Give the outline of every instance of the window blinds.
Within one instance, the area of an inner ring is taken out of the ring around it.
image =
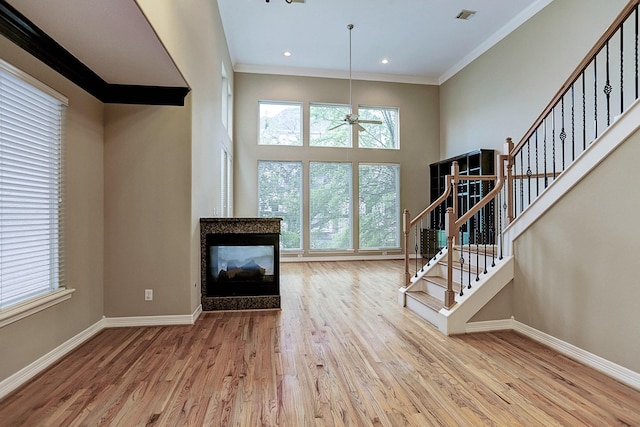
[[[64,244],[63,161],[63,125],[66,101],[51,90],[43,91],[41,85],[5,63],[0,62],[0,309],[54,290],[64,285]]]

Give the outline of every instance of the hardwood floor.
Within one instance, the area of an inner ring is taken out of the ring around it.
[[[0,426],[183,426],[466,426],[640,425],[640,393],[515,333],[505,332],[446,337],[409,311],[398,306],[396,292],[402,278],[402,261],[283,264],[281,273],[282,311],[203,314],[194,326],[153,327],[110,329],[102,332],[40,376],[0,402]]]

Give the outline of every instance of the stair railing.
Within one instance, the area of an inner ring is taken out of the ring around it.
[[[403,213],[404,254],[405,274],[405,285],[411,285],[412,274],[410,271],[410,260],[411,254],[410,250],[411,230],[414,230],[414,243],[415,277],[418,275],[418,262],[422,270],[427,266],[429,266],[434,257],[430,258],[425,266],[419,259],[423,258],[424,250],[424,240],[422,235],[424,227],[422,225],[428,215],[438,209],[446,209],[449,196],[454,188],[455,177],[459,175],[459,168],[457,162],[453,161],[451,168],[451,174],[445,176],[445,189],[443,193],[412,220],[409,212],[406,208]],[[446,244],[441,244],[435,235],[436,251],[441,250]],[[452,200],[458,199],[454,196]],[[421,251],[419,245],[423,246]]]
[[[638,99],[639,89],[638,68],[640,63],[639,52],[639,22],[638,7],[640,0],[631,0],[590,51],[529,129],[510,153],[513,160],[513,173],[508,182],[510,196],[507,205],[507,223],[511,221],[520,214],[617,118]]]
[[[496,156],[497,175],[489,175],[473,176],[463,175],[457,176],[457,181],[480,181],[487,182],[490,190],[475,204],[460,216],[454,207],[449,207],[446,214],[445,229],[447,240],[447,288],[445,292],[444,307],[449,309],[455,305],[455,293],[453,289],[453,280],[454,248],[456,240],[460,243],[459,251],[460,255],[461,285],[460,296],[464,293],[465,240],[468,242],[466,260],[468,277],[467,288],[472,288],[472,274],[470,258],[472,254],[472,242],[476,247],[474,253],[479,260],[482,245],[484,252],[484,269],[483,274],[487,274],[488,270],[487,262],[488,258],[487,246],[491,247],[491,254],[492,266],[495,266],[496,244],[501,254],[503,228],[500,208],[504,199],[504,185],[511,169],[511,158],[508,154],[513,146],[511,138],[507,138],[504,153]],[[479,278],[480,262],[476,261],[476,282]],[[465,239],[465,232],[469,233],[467,239]],[[475,236],[470,236],[475,229]]]
[[[420,273],[434,261],[437,255],[428,259],[426,265],[421,260],[425,250],[419,251],[419,245],[424,243],[421,238],[424,231],[422,225],[428,215],[439,209],[444,209],[447,213],[444,226],[444,240],[438,244],[437,250],[447,249],[447,289],[445,293],[445,307],[450,308],[455,304],[455,296],[453,290],[453,276],[452,272],[454,247],[458,242],[460,254],[461,276],[466,275],[467,288],[471,288],[472,281],[479,281],[480,254],[484,251],[484,273],[487,273],[489,258],[492,266],[496,263],[496,246],[502,259],[502,231],[507,222],[501,208],[508,199],[504,183],[511,172],[511,164],[509,154],[500,154],[497,158],[498,175],[460,175],[457,162],[453,162],[450,175],[445,175],[445,191],[432,203],[412,220],[409,211],[405,209],[403,230],[404,236],[405,286],[410,287],[413,280],[417,279]],[[458,198],[459,186],[465,186],[470,191],[478,196],[484,196],[472,207],[459,215],[459,203]],[[472,254],[476,256],[476,269],[475,280],[472,276],[471,258]],[[412,255],[415,260],[415,272],[410,272],[410,259]],[[505,149],[506,153],[514,146],[509,137]],[[409,251],[413,233],[415,244],[413,254]],[[460,295],[464,293],[465,278],[462,276]]]

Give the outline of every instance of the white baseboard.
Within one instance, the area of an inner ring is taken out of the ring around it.
[[[120,318],[104,318],[97,322],[19,371],[0,382],[0,400],[27,382],[61,359],[66,355],[97,334],[105,328],[120,327],[129,327],[175,325],[193,325],[202,312],[202,307],[200,304],[191,315],[149,316],[124,317]]]
[[[512,330],[521,334],[583,364],[603,373],[637,390],[640,390],[640,373],[633,371],[573,345],[526,325],[512,318],[510,319],[480,322],[471,322],[467,324],[466,331],[468,333],[486,332],[506,330]]]
[[[104,318],[97,322],[35,361],[4,380],[0,382],[0,400],[16,389],[27,382],[72,351],[104,329]]]
[[[193,325],[202,312],[202,305],[199,305],[191,315],[174,315],[152,316],[113,317],[103,319],[105,322],[104,328],[129,327],[155,326],[178,325]]]

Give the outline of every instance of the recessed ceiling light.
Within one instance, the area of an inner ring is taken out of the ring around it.
[[[389,63],[389,59],[387,58],[383,58],[381,61],[382,64],[387,64]]]
[[[293,54],[289,51],[285,51],[284,54],[284,56],[289,57]]]

